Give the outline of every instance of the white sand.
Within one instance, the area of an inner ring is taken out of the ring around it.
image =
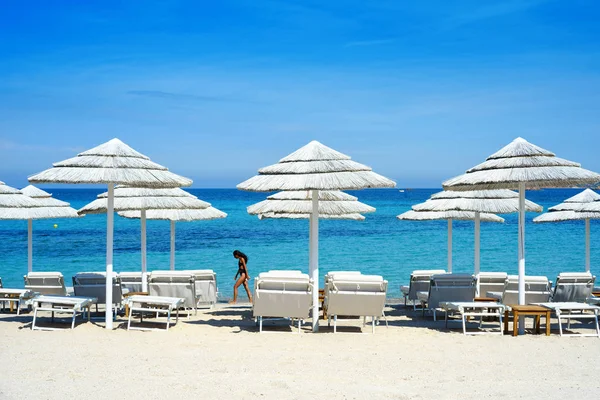
[[[190,320],[183,319],[168,332],[124,331],[122,318],[116,323],[122,328],[108,333],[99,324],[81,323],[73,331],[30,331],[31,314],[22,317],[0,314],[0,358],[3,368],[0,377],[0,399],[57,399],[68,398],[101,399],[116,398],[181,399],[194,397],[208,399],[255,398],[315,398],[352,399],[375,398],[408,399],[477,399],[512,398],[547,399],[591,398],[600,394],[598,371],[600,356],[600,338],[560,338],[554,329],[551,337],[529,334],[515,338],[508,336],[462,336],[459,322],[454,322],[452,332],[443,329],[445,323],[406,317],[403,309],[388,310],[390,327],[378,326],[373,336],[368,326],[360,332],[358,320],[340,320],[340,325],[349,327],[334,335],[330,329],[322,329],[323,333],[311,334],[306,326],[303,334],[294,333],[280,322],[278,329],[265,325],[266,333],[258,334],[248,307],[224,307],[199,313]]]

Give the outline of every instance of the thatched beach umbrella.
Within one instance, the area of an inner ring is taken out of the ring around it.
[[[519,195],[519,304],[525,304],[525,249],[524,245],[525,217],[525,189],[532,189],[568,187],[592,184],[600,182],[600,174],[580,168],[580,164],[556,157],[554,153],[532,144],[521,138],[518,138],[497,152],[488,157],[486,161],[470,169],[464,174],[446,181],[442,184],[445,190],[454,190],[463,191],[468,190],[519,189]]]
[[[32,272],[32,258],[33,254],[32,241],[32,220],[37,219],[66,218],[75,218],[79,217],[76,210],[70,207],[68,203],[52,198],[50,194],[32,186],[19,190],[6,185],[0,181],[0,219],[15,220],[28,220],[28,272]]]
[[[371,188],[395,187],[395,182],[373,172],[371,168],[351,160],[350,157],[334,150],[316,141],[313,141],[282,159],[276,164],[260,169],[258,175],[239,184],[237,188],[241,190],[265,192],[274,191],[297,191],[310,190],[312,207],[310,221],[309,258],[310,274],[316,286],[319,282],[318,259],[318,230],[319,208],[319,192],[333,190],[351,190]],[[316,289],[313,293],[313,331],[318,331],[318,292]]]
[[[146,292],[147,288],[146,272],[147,274],[146,239],[146,222],[148,210],[171,210],[175,209],[184,210],[204,210],[210,208],[210,204],[201,200],[189,193],[179,188],[145,188],[117,187],[114,191],[114,210],[118,212],[125,211],[139,211],[141,223],[141,258],[142,280],[142,290]],[[77,211],[81,214],[91,214],[106,213],[108,205],[107,193],[101,193],[97,199]]]
[[[258,217],[260,219],[310,219],[311,214],[289,213],[275,213],[271,212],[269,213],[259,214]],[[364,221],[365,217],[360,214],[343,214],[339,215],[325,214],[320,214],[319,219],[341,220],[345,220]]]
[[[600,195],[589,189],[585,190],[574,196],[567,199],[562,203],[549,208],[549,212],[543,214],[533,220],[536,223],[569,221],[576,220],[585,220],[585,264],[586,272],[590,272],[590,219],[600,219],[600,211],[594,212],[580,211],[589,205],[600,204]]]
[[[413,205],[413,209],[405,212],[396,217],[401,220],[420,221],[447,220],[448,238],[448,244],[447,249],[448,253],[447,258],[447,270],[450,274],[452,271],[452,234],[453,220],[474,220],[477,218],[481,221],[503,223],[504,219],[493,214],[487,213],[478,213],[466,211],[416,211]],[[476,214],[480,214],[477,217]]]
[[[113,139],[105,143],[79,154],[75,157],[54,164],[54,167],[30,177],[29,181],[33,183],[101,184],[108,184],[107,209],[106,295],[106,313],[105,320],[107,329],[113,328],[112,310],[113,243],[114,207],[114,185],[125,185],[141,187],[173,187],[190,186],[193,181],[172,173],[162,166],[153,162],[146,156],[136,151],[118,139]]]
[[[312,195],[311,191],[283,191],[270,196],[265,200],[247,207],[248,214],[255,215],[273,213],[302,214],[310,214],[312,211]],[[333,215],[358,214],[376,212],[375,208],[360,202],[356,197],[340,191],[319,191],[318,215]]]
[[[170,269],[175,270],[175,223],[181,221],[190,221],[211,220],[225,218],[227,214],[211,206],[204,209],[179,209],[159,210],[149,210],[145,211],[146,219],[153,220],[170,220]],[[143,211],[122,211],[117,213],[122,217],[134,219],[141,219]]]
[[[430,199],[422,203],[411,207],[416,211],[466,211],[475,213],[475,234],[474,232],[475,242],[474,273],[477,275],[480,271],[480,213],[504,214],[509,213],[514,213],[519,211],[519,196],[516,192],[505,189],[498,189],[496,190],[462,191],[463,192],[443,191],[432,195]],[[525,204],[526,211],[538,212],[542,212],[542,207],[526,199]]]

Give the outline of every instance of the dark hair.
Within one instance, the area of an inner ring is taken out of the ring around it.
[[[240,257],[244,259],[246,263],[248,262],[248,258],[245,254],[238,250],[234,250],[233,253],[234,256]]]

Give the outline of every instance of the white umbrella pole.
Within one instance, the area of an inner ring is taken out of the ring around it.
[[[32,219],[29,219],[28,222],[28,272],[32,272]],[[585,220],[588,221],[590,220]]]
[[[447,264],[447,269],[448,273],[452,273],[452,219],[448,219],[447,221],[448,227],[448,245]]]
[[[147,276],[146,253],[146,210],[142,209],[141,212],[141,259],[142,281],[142,291],[147,292]]]
[[[170,269],[173,270],[175,269],[175,221],[171,220],[170,223]]]
[[[474,231],[475,238],[475,242],[474,269],[474,273],[477,277],[480,272],[480,212],[475,212],[475,233]],[[479,279],[477,279],[477,295],[481,297],[479,290]]]
[[[113,330],[112,303],[112,286],[113,264],[113,240],[114,218],[114,184],[110,183],[108,186],[107,213],[107,238],[106,261],[106,287],[105,318],[105,323],[106,329]]]
[[[519,257],[518,272],[519,277],[518,286],[519,291],[518,300],[519,305],[525,305],[525,229],[525,182],[519,182],[519,209],[518,232],[518,259]],[[520,317],[519,324],[519,334],[524,334],[524,324],[523,317]]]
[[[312,212],[310,220],[309,245],[309,261],[310,275],[313,282],[313,296],[312,319],[312,328],[313,332],[318,332],[319,324],[319,284],[318,241],[318,230],[319,216],[318,212],[319,200],[318,190],[312,190]]]
[[[590,263],[591,265],[590,258],[590,219],[585,219],[585,224],[586,236],[585,240],[586,252],[586,258],[585,262],[586,272],[590,272]]]

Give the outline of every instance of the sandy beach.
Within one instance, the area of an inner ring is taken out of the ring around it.
[[[589,398],[600,393],[600,387],[595,368],[600,357],[600,341],[596,338],[560,338],[555,320],[551,337],[529,333],[516,338],[508,336],[463,336],[456,320],[447,331],[442,321],[434,322],[397,306],[387,308],[389,328],[379,324],[374,335],[357,320],[340,320],[337,335],[323,322],[320,334],[311,334],[307,323],[300,335],[282,321],[265,325],[265,333],[259,334],[252,318],[250,307],[218,305],[215,309],[201,311],[190,319],[183,318],[167,332],[126,331],[126,319],[119,318],[112,332],[105,331],[99,323],[79,323],[73,331],[30,331],[31,313],[20,316],[0,314],[0,357],[4,365],[0,388],[0,399],[34,398],[41,399],[84,398],[88,399],[119,398],[173,399],[180,398],[257,398],[290,399],[317,398],[348,399],[376,398],[411,399],[542,398],[546,399]]]

